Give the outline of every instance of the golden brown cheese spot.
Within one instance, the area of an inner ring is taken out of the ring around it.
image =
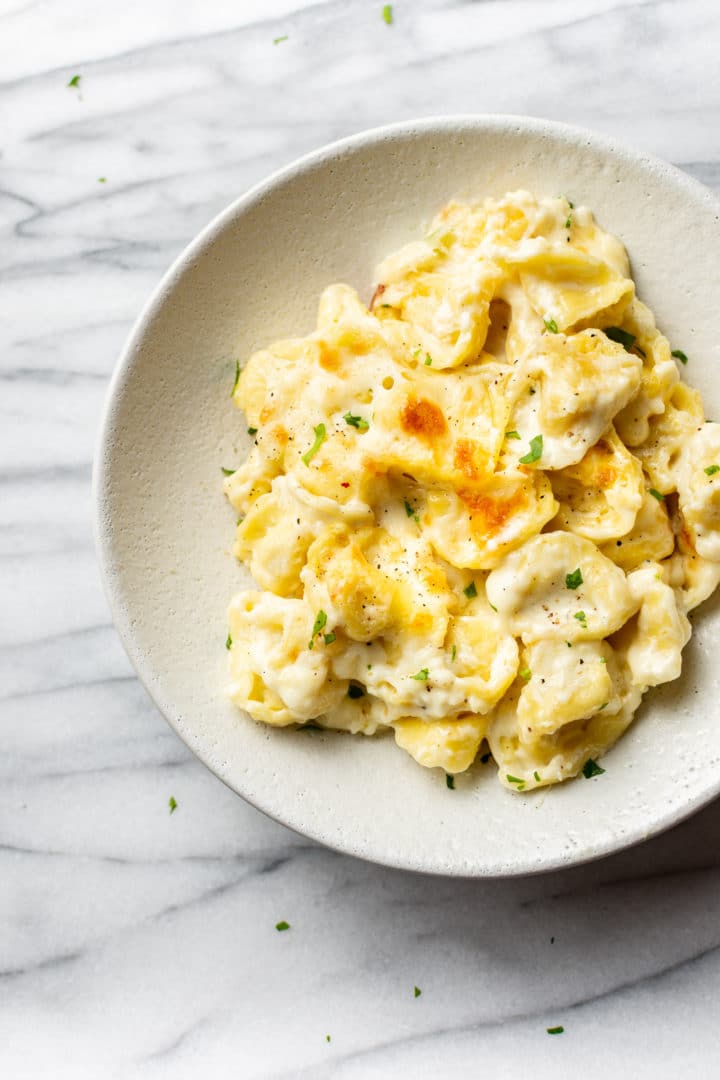
[[[433,628],[434,618],[432,614],[427,612],[418,612],[413,617],[410,624],[410,631],[419,635],[428,634]]]
[[[318,361],[321,367],[325,370],[333,372],[337,370],[340,365],[340,357],[338,351],[325,342],[319,342]]]
[[[283,447],[287,445],[289,436],[287,430],[282,425],[278,424],[269,432],[272,439],[278,446]]]
[[[406,432],[426,441],[431,441],[447,434],[448,428],[443,412],[432,402],[426,399],[409,398],[401,414],[401,425]]]
[[[617,478],[617,470],[613,467],[608,465],[601,468],[598,473],[597,478],[598,487],[604,489],[612,486],[615,482]]]
[[[275,414],[275,408],[273,405],[265,404],[262,409],[259,416],[260,424],[265,425],[271,421]]]
[[[519,489],[510,496],[505,498],[487,496],[481,493],[464,491],[459,493],[460,497],[467,507],[471,515],[471,527],[473,532],[480,536],[489,537],[500,531],[511,517],[518,512],[526,502],[526,496],[523,490]]]
[[[437,563],[433,563],[425,569],[422,576],[423,582],[426,587],[431,593],[442,594],[448,591],[447,577],[443,569]]]
[[[454,449],[454,467],[470,481],[477,481],[487,474],[487,456],[478,443],[468,439],[458,439]]]

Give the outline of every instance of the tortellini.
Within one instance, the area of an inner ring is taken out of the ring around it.
[[[254,720],[279,727],[313,724],[354,734],[394,733],[396,743],[422,765],[456,774],[493,755],[501,784],[516,794],[601,770],[596,763],[628,727],[646,690],[678,677],[691,628],[686,615],[720,584],[720,425],[705,422],[700,396],[682,381],[669,344],[636,292],[622,242],[600,228],[587,208],[521,191],[471,204],[449,203],[424,235],[382,261],[368,305],[347,285],[331,285],[321,295],[316,329],[306,337],[283,340],[249,358],[233,388],[233,402],[246,413],[251,446],[245,461],[227,475],[224,489],[238,517],[232,554],[247,565],[261,590],[238,593],[229,610],[230,698]]]

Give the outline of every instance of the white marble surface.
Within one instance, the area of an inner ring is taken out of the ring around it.
[[[376,1077],[565,1077],[715,1075],[720,1044],[720,806],[716,804],[663,838],[594,865],[534,879],[472,883],[410,876],[356,862],[305,842],[244,804],[195,761],[158,715],[132,673],[112,627],[96,571],[91,534],[90,465],[97,421],[109,374],[132,320],[162,271],[203,224],[254,181],[308,149],[376,123],[416,115],[460,111],[526,112],[596,127],[666,157],[720,189],[720,11],[713,0],[545,0],[397,0],[393,27],[385,26],[377,0],[194,0],[180,4],[166,0],[5,0],[0,6],[0,337],[0,1078],[15,1078]],[[280,918],[293,924],[286,934],[273,929]],[[78,72],[80,92],[65,85]]]

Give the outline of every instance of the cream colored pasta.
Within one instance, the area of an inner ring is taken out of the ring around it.
[[[233,552],[249,567],[260,589],[235,596],[229,611],[230,697],[256,720],[278,726],[308,723],[369,736],[387,730],[419,764],[455,773],[469,769],[479,752],[493,755],[503,785],[518,793],[570,778],[603,754],[627,728],[645,690],[678,677],[690,629],[686,615],[720,583],[720,426],[705,422],[700,396],[681,381],[678,367],[648,308],[637,299],[624,247],[596,224],[589,209],[519,191],[474,204],[451,203],[438,214],[427,235],[383,260],[369,306],[348,285],[331,285],[321,297],[316,329],[306,337],[281,341],[249,358],[232,393],[254,436],[249,458],[225,481],[225,492],[239,516]]]

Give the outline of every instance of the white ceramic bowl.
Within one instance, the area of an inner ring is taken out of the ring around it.
[[[604,776],[574,781],[529,798],[509,794],[496,782],[494,766],[477,765],[448,791],[442,771],[421,769],[388,738],[378,739],[271,729],[240,714],[226,699],[226,608],[231,595],[250,580],[230,555],[235,519],[222,494],[220,467],[238,464],[249,447],[242,416],[229,401],[235,363],[269,341],[312,330],[318,295],[326,284],[346,280],[367,297],[378,258],[412,238],[446,200],[527,188],[541,196],[562,193],[593,208],[601,224],[626,242],[641,298],[651,305],[664,332],[691,357],[685,375],[703,393],[709,417],[720,418],[720,339],[711,302],[720,237],[719,207],[711,193],[676,169],[585,131],[523,117],[479,116],[423,120],[370,131],[315,152],[256,186],[211,223],[177,260],[142,313],[114,373],[100,435],[94,476],[100,561],[116,624],[138,674],[173,728],[206,765],[240,795],[280,822],[329,846],[376,862],[420,871],[471,876],[520,874],[588,860],[650,836],[687,816],[720,792],[719,617],[712,602],[698,613],[681,680],[648,695],[631,729],[604,761]]]

